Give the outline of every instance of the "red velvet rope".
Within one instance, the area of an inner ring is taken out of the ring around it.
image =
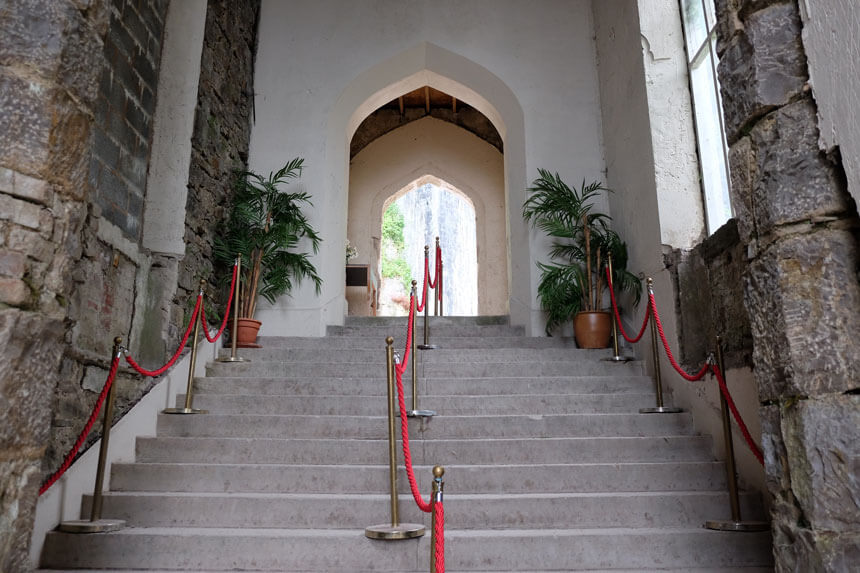
[[[176,352],[166,364],[157,370],[151,371],[142,368],[134,359],[127,355],[125,357],[129,365],[142,375],[155,377],[160,375],[173,365],[180,355],[186,344],[199,313],[202,307],[202,293],[198,295],[194,311],[186,331],[180,344]]]
[[[205,313],[205,305],[201,305],[201,320],[204,327],[204,334],[210,343],[215,343],[221,336],[226,326],[232,301],[234,296],[234,290],[237,277],[238,265],[234,263],[233,270],[233,275],[231,281],[230,292],[221,326],[214,336],[209,335]]]
[[[428,276],[428,281],[430,289],[435,289],[437,285],[439,277],[441,261],[441,247],[437,246],[435,252],[435,265],[434,276],[433,280],[429,280],[429,268],[425,268]],[[429,267],[426,264],[425,267]]]
[[[680,376],[689,381],[697,381],[703,378],[710,368],[710,364],[706,362],[696,374],[692,375],[684,371],[677,363],[671,351],[667,340],[665,336],[661,321],[657,310],[655,298],[653,293],[649,293],[649,302],[651,309],[651,313],[654,319],[667,356],[672,366]]]
[[[69,452],[65,456],[59,469],[52,474],[44,481],[39,490],[40,497],[46,491],[67,471],[92,428],[96,420],[111,387],[115,379],[119,363],[119,353],[113,358],[106,382],[98,398],[94,408],[84,428],[79,435]]]
[[[435,500],[432,504],[435,518],[435,527],[433,533],[435,537],[435,573],[444,573],[445,569],[444,560],[444,510],[443,503]]]
[[[721,371],[717,365],[713,364],[710,366],[718,382],[721,391],[732,414],[735,419],[748,446],[760,464],[764,465],[763,455],[761,450],[752,437],[737,408],[733,400]]]
[[[625,331],[623,326],[621,320],[616,301],[611,275],[608,268],[606,269],[607,278],[615,317],[619,330],[624,338],[630,343],[637,343],[642,337],[647,327],[650,311],[650,303],[644,317],[643,323],[638,335],[634,338],[630,338]]]
[[[429,266],[428,260],[425,256],[424,273],[423,283],[422,290],[422,299],[420,304],[417,304],[416,309],[417,312],[421,312],[423,311],[427,301],[428,286],[429,278]]]

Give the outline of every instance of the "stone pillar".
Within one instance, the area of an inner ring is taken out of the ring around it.
[[[66,328],[64,323],[73,263],[81,256],[80,230],[85,218],[93,113],[101,65],[102,39],[110,17],[104,0],[18,0],[4,3],[0,16],[0,139],[0,335],[0,400],[3,423],[0,427],[0,513],[4,525],[0,530],[0,570],[6,572],[29,571],[28,549],[41,473],[41,461],[49,435],[52,399],[62,357]]]
[[[767,486],[774,499],[772,514],[776,571],[847,571],[860,561],[860,483],[857,472],[860,448],[860,397],[857,393],[860,362],[860,295],[856,205],[849,198],[838,152],[820,151],[816,104],[809,89],[806,59],[801,40],[801,22],[796,2],[771,0],[717,0],[719,68],[732,176],[732,199],[748,260],[744,296],[754,342],[754,370],[760,394]]]

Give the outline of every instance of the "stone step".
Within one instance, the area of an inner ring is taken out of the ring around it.
[[[419,376],[431,378],[437,377],[456,378],[485,377],[495,378],[500,377],[579,376],[606,375],[606,364],[597,360],[572,360],[545,361],[535,360],[505,363],[495,362],[486,363],[476,362],[440,362],[418,363]],[[265,361],[234,363],[213,362],[206,366],[206,376],[221,377],[225,376],[270,377],[321,377],[386,378],[385,356],[381,354],[378,360],[358,363],[338,363],[325,360],[296,362]],[[643,374],[642,362],[635,361],[613,366],[612,373],[622,376],[634,376]]]
[[[430,316],[429,319],[435,324],[473,326],[502,325],[510,325],[510,317],[507,315],[485,315],[483,316]],[[408,321],[408,317],[404,316],[399,316],[395,317],[389,316],[348,316],[344,318],[344,326],[378,326],[401,325],[405,327]],[[418,321],[423,320],[423,315],[419,314]]]
[[[654,395],[650,392],[635,393],[626,392],[615,394],[540,394],[463,396],[419,396],[419,406],[424,409],[431,409],[444,416],[467,415],[496,415],[532,414],[539,415],[593,413],[636,413],[640,407],[654,406]],[[295,415],[387,415],[387,398],[383,396],[355,396],[343,395],[321,396],[290,396],[286,395],[258,396],[201,393],[193,397],[193,407],[208,410],[214,414]],[[180,406],[184,404],[185,394],[178,396],[176,404]],[[664,393],[664,398],[670,403],[671,395]],[[409,398],[407,408],[412,403]]]
[[[623,492],[652,491],[726,491],[724,463],[712,461],[692,462],[574,463],[562,464],[496,465],[446,465],[446,479],[452,482],[447,490],[462,493],[549,493],[556,492],[579,493],[608,491]],[[324,465],[227,464],[200,463],[113,463],[110,484],[113,491],[311,493],[377,493],[388,483],[388,464],[338,466]],[[415,465],[415,475],[422,493],[430,490],[431,466]],[[399,491],[405,495],[408,491],[405,472],[401,464],[398,474]]]
[[[133,567],[144,559],[150,568],[221,571],[242,569],[289,572],[306,571],[386,571],[404,573],[426,571],[430,544],[429,536],[392,543],[369,540],[358,530],[187,528],[127,528],[118,532],[95,535],[78,535],[56,532],[48,533],[42,567],[116,568]],[[649,528],[478,530],[446,530],[446,569],[450,571],[570,571],[602,569],[691,569],[699,567],[765,567],[771,564],[769,533],[738,533],[709,531],[701,528],[668,528]]]
[[[537,378],[531,377],[478,378],[418,378],[419,395],[485,395],[622,393],[629,392],[639,393],[652,391],[654,384],[650,378],[643,376],[558,376]],[[374,378],[363,379],[307,377],[296,378],[284,377],[208,377],[194,379],[194,394],[273,395],[342,395],[348,393],[352,396],[384,396],[387,392],[387,385]],[[405,374],[404,382],[407,395],[411,395],[411,371]]]
[[[512,439],[414,440],[411,444],[414,464],[543,464],[574,460],[581,463],[605,462],[711,461],[711,437],[697,436],[666,436],[660,437],[560,438]],[[388,464],[388,440],[324,439],[285,439],[145,437],[137,440],[137,462],[186,462],[274,464]]]
[[[454,348],[439,348],[432,350],[416,350],[415,356],[418,364],[447,362],[464,363],[501,363],[562,361],[579,363],[607,358],[612,355],[612,351],[607,349],[595,350],[571,348],[490,348],[475,349]],[[381,345],[377,348],[364,349],[290,348],[251,348],[242,350],[242,356],[252,363],[265,362],[283,362],[346,363],[351,365],[368,364],[377,364],[385,361],[385,345]],[[395,345],[394,349],[402,355],[405,348],[401,345]],[[221,354],[228,357],[230,352],[225,352]]]
[[[435,321],[431,318],[429,327],[430,343],[434,342],[435,337],[449,337],[453,338],[466,337],[508,337],[513,336],[524,337],[525,332],[523,326],[447,324]],[[327,337],[350,336],[356,336],[374,338],[384,343],[386,336],[393,336],[397,340],[405,340],[406,334],[406,326],[404,322],[402,325],[361,325],[327,326]],[[423,319],[419,319],[415,326],[418,337],[418,343],[423,342]]]
[[[520,335],[476,336],[441,336],[433,332],[430,342],[442,349],[482,349],[505,348],[553,348],[576,349],[576,343],[572,337],[527,337]],[[257,343],[266,348],[289,348],[302,349],[307,348],[330,349],[366,349],[377,350],[385,348],[385,337],[339,336],[328,336],[326,337],[259,337]],[[392,329],[388,335],[393,336],[401,347],[405,344],[405,325],[402,330]],[[416,332],[416,344],[423,344],[423,331],[419,328]],[[238,354],[243,357],[247,349],[238,349]]]
[[[724,492],[585,493],[467,494],[446,491],[445,525],[453,530],[474,529],[504,529],[565,528],[575,525],[580,528],[629,527],[700,527],[707,519],[730,519],[729,495]],[[131,527],[190,527],[358,529],[390,519],[389,495],[385,494],[233,493],[191,493],[107,492],[103,498],[103,517],[110,519],[122,519]],[[429,515],[422,513],[408,493],[399,496],[400,519],[405,522],[430,524]],[[762,519],[757,496],[741,495],[741,512],[747,519]],[[91,496],[84,496],[82,515],[90,514],[92,500]],[[448,481],[446,490],[457,484],[453,481]],[[422,494],[429,500],[429,490]]]
[[[432,418],[409,419],[410,435],[413,439],[496,438],[527,438],[643,436],[688,435],[692,433],[691,415],[682,413],[659,416],[640,414],[515,415],[511,416],[436,416]],[[183,416],[160,414],[157,423],[158,436],[221,437],[383,439],[387,437],[387,416],[244,415],[230,415],[218,414]]]

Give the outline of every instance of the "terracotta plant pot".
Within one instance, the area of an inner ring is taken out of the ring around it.
[[[574,318],[574,333],[577,344],[580,348],[593,349],[597,349],[608,348],[611,335],[611,317],[609,312],[605,311],[584,311],[576,314]]]
[[[262,323],[258,320],[246,318],[239,318],[237,330],[237,347],[244,348],[261,348],[256,342],[259,329]],[[232,319],[228,323],[228,329],[232,334]]]

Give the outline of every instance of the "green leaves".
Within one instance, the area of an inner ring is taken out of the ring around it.
[[[237,173],[232,211],[223,234],[215,238],[214,253],[217,261],[231,265],[237,255],[242,259],[243,298],[240,312],[244,318],[254,316],[257,293],[273,304],[282,294],[288,294],[296,284],[305,279],[313,281],[316,292],[320,293],[322,281],[306,253],[296,252],[302,240],[308,240],[314,253],[318,252],[321,239],[309,222],[302,209],[311,205],[310,196],[307,192],[288,192],[285,187],[300,176],[303,165],[303,158],[294,158],[278,171],[269,173],[268,177],[249,171]]]

